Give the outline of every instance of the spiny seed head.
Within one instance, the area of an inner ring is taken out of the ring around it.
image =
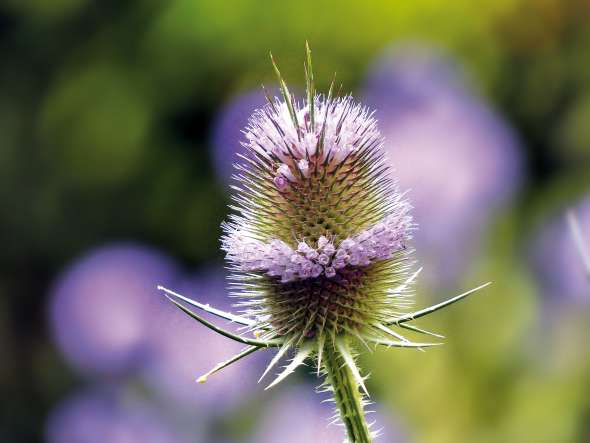
[[[408,278],[407,272],[411,264],[408,245],[413,227],[409,204],[398,188],[383,157],[383,141],[371,112],[350,97],[332,98],[331,87],[328,96],[316,94],[307,69],[307,100],[299,101],[291,95],[279,74],[283,95],[269,100],[267,105],[255,111],[245,130],[244,151],[238,164],[233,199],[235,212],[223,226],[222,246],[231,265],[234,294],[243,298],[239,304],[248,316],[257,319],[256,328],[276,337],[293,338],[299,341],[350,334],[357,336],[373,336],[382,334],[376,327],[393,320],[408,303],[407,292],[399,289]]]

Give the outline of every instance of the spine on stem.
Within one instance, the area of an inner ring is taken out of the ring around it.
[[[365,417],[364,407],[365,401],[360,390],[361,387],[344,357],[333,344],[327,343],[324,350],[323,367],[326,374],[326,382],[331,388],[340,418],[346,428],[349,443],[369,443],[373,440]],[[348,342],[342,342],[341,346],[349,347]]]

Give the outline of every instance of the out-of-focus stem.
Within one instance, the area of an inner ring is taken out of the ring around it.
[[[590,278],[590,253],[585,245],[580,226],[576,216],[573,211],[569,211],[567,215],[568,222],[573,238],[575,244],[589,278]]]

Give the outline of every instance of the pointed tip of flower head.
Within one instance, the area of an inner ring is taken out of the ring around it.
[[[207,376],[204,375],[202,376],[197,379],[197,383],[202,384],[204,384],[207,380]]]

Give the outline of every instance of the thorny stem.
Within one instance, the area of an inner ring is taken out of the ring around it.
[[[350,368],[344,361],[342,357],[334,347],[333,343],[328,342],[325,346],[324,353],[323,365],[326,372],[327,381],[333,389],[334,399],[342,421],[345,425],[349,443],[371,443],[371,434],[365,418],[363,407],[362,396],[357,382],[354,377]]]

